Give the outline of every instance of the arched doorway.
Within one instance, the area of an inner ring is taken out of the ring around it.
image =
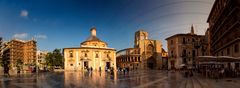
[[[106,62],[106,67],[105,65],[106,69],[105,67],[106,70],[110,69],[110,62]]]
[[[147,59],[147,68],[150,69],[154,69],[156,66],[156,61],[154,57],[152,55],[151,57]]]
[[[87,69],[89,68],[88,61],[84,61],[84,68]]]

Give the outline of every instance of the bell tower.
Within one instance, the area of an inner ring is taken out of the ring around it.
[[[148,38],[148,33],[142,30],[138,30],[140,31],[135,32],[135,38],[134,43],[134,47],[139,47],[139,44],[141,40],[149,39]]]
[[[194,27],[192,23],[191,30],[190,34],[194,35]]]

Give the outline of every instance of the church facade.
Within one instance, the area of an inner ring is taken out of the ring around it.
[[[161,41],[157,40],[153,40],[148,38],[148,32],[142,30],[138,30],[140,31],[135,32],[134,47],[135,48],[128,48],[120,50],[117,53],[117,67],[120,68],[129,68],[130,70],[134,70],[151,69],[162,69],[163,67],[162,50],[162,45]]]
[[[112,69],[110,68],[116,69],[116,50],[113,48],[108,48],[108,44],[105,42],[104,42],[98,38],[97,39],[96,32],[96,28],[91,28],[91,34],[89,38],[88,36],[88,39],[80,44],[80,47],[76,47],[66,48],[63,49],[64,55],[64,64],[65,70],[85,70],[90,69],[92,68],[94,70],[103,70]]]

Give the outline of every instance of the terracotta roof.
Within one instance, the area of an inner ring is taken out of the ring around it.
[[[117,51],[115,49],[111,48],[100,48],[88,47],[71,47],[67,48],[63,48],[63,50],[68,49],[94,49],[107,50],[112,50]]]
[[[91,36],[87,38],[86,41],[82,42],[81,44],[85,43],[86,42],[96,41],[103,42],[107,44],[107,43],[101,40],[95,36]]]
[[[102,41],[100,39],[95,36],[92,36],[88,37],[86,41]]]
[[[204,37],[206,35],[201,35],[193,34],[193,35],[188,33],[186,34],[176,34],[165,39],[166,40],[167,40],[174,37],[183,36],[193,36]]]

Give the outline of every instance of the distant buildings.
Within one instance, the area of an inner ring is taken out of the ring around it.
[[[143,67],[141,63],[142,61],[142,57],[140,53],[139,54],[140,50],[139,48],[126,48],[128,49],[124,49],[117,52],[117,58],[116,56],[117,66],[119,68],[127,68],[127,67],[131,70],[133,70],[142,69]]]
[[[240,57],[240,1],[238,0],[216,0],[213,6],[207,21],[209,24],[209,32],[210,42],[209,40],[210,50],[211,54],[215,56],[225,56]]]
[[[66,48],[63,49],[65,62],[64,60],[65,68],[65,70],[84,70],[92,68],[94,70],[104,70],[109,69],[111,68],[116,69],[116,50],[112,48],[108,48],[108,44],[105,42],[104,42],[98,38],[97,39],[96,32],[96,28],[93,28],[89,31],[91,31],[91,36],[85,41],[80,44],[80,47]]]
[[[192,32],[185,34],[178,34],[171,36],[167,38],[166,37],[167,43],[168,53],[169,57],[168,61],[169,65],[168,64],[168,69],[177,69],[182,68],[180,67],[186,65],[190,66],[194,66],[196,63],[196,57],[202,55],[200,56],[204,55],[203,51],[203,47],[207,47],[202,45],[205,41],[204,38],[206,38],[202,35],[196,35],[194,32],[194,28],[192,24],[191,31]]]
[[[162,48],[162,68],[164,69],[168,69],[168,52],[166,51]]]
[[[160,41],[156,40],[154,40],[148,39],[148,33],[142,30],[135,32],[134,48],[129,48],[121,50],[120,49],[117,53],[117,67],[120,68],[129,68],[130,70],[145,69],[162,69],[163,65],[162,54],[162,45]]]
[[[48,53],[47,51],[42,51],[38,50],[37,53],[37,65],[39,68],[39,69],[43,70],[45,66],[46,67],[47,66],[46,63],[45,59]]]

